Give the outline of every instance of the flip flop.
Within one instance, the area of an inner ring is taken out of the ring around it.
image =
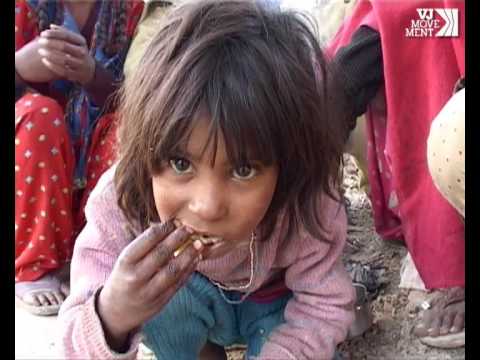
[[[436,337],[429,337],[431,336],[419,338],[420,342],[426,345],[433,347],[447,349],[451,349],[465,346],[465,329],[462,332],[445,335],[441,335]]]
[[[61,283],[58,278],[52,275],[46,275],[38,280],[29,282],[17,282],[15,285],[15,301],[17,305],[25,309],[34,315],[45,316],[57,315],[62,304],[48,305],[39,305],[39,306],[25,302],[23,299],[26,294],[33,294],[49,292],[57,290],[61,291]]]

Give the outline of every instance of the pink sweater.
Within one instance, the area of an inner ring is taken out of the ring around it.
[[[298,233],[295,238],[282,242],[279,234],[282,230],[282,224],[278,225],[271,237],[266,241],[258,244],[257,270],[251,290],[258,290],[281,271],[285,270],[285,284],[294,294],[285,309],[284,317],[286,322],[273,331],[262,349],[259,359],[331,359],[337,344],[345,339],[349,327],[353,320],[353,306],[355,295],[350,278],[343,267],[340,257],[346,238],[346,215],[336,202],[328,201],[322,214],[330,231],[327,239],[330,243]],[[135,359],[142,334],[137,332],[132,338],[128,352],[120,354],[113,351],[106,342],[101,323],[95,309],[95,293],[103,286],[123,248],[137,236],[138,232],[129,226],[117,203],[113,181],[114,167],[102,176],[90,197],[85,210],[87,223],[76,242],[71,267],[71,294],[64,303],[59,314],[60,338],[58,343],[62,357],[70,359]],[[221,259],[207,260],[200,263],[197,270],[208,278],[227,283],[249,278],[249,250],[245,248],[227,255]]]

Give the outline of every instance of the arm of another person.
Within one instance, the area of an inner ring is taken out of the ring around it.
[[[130,237],[127,231],[119,226],[118,234],[111,233],[102,225],[106,221],[120,224],[125,221],[119,209],[102,215],[101,210],[107,208],[106,203],[114,201],[112,184],[105,186],[103,182],[106,174],[100,180],[96,188],[90,197],[86,209],[87,224],[76,241],[71,268],[71,293],[62,306],[59,315],[60,337],[58,342],[61,357],[71,359],[100,359],[131,360],[136,359],[136,355],[141,338],[140,333],[131,334],[128,344],[128,348],[122,353],[115,352],[108,344],[102,323],[98,315],[96,301],[100,290],[108,278],[121,251],[127,244]],[[100,209],[100,213],[96,210],[95,216],[92,216],[93,209]]]
[[[84,85],[84,89],[86,90],[89,95],[91,99],[97,106],[101,108],[106,105],[107,100],[111,94],[112,94],[118,89],[119,83],[115,78],[112,72],[102,66],[101,62],[95,61],[95,66],[94,73],[92,78],[89,82]]]
[[[46,90],[44,83],[52,80],[57,77],[41,63],[38,51],[39,46],[38,41],[38,22],[35,13],[26,1],[17,0],[15,3],[15,99],[18,100],[23,94],[27,88],[32,88],[37,91],[42,92]]]
[[[377,93],[381,86],[384,80],[383,75],[383,64],[380,34],[372,28],[365,26],[361,26],[353,35],[350,43],[346,46],[339,49],[334,56],[334,61],[339,67],[341,77],[340,80],[347,95],[352,111],[352,118],[355,119],[365,113],[368,105]],[[351,130],[355,127],[355,122],[352,122]]]
[[[99,62],[95,62],[95,68],[94,75],[91,81],[85,85],[85,89],[89,94],[95,104],[100,107],[107,105],[106,103],[110,96],[112,94],[117,90],[123,79],[115,79],[115,76]],[[127,2],[128,11],[127,20],[127,38],[132,39],[138,25],[138,22],[142,13],[144,5],[143,1],[138,1],[136,0]],[[118,64],[123,68],[131,42],[117,55],[119,58]]]
[[[331,230],[329,237],[325,239],[331,243],[306,236],[295,245],[299,247],[298,259],[286,270],[285,281],[287,287],[292,290],[294,297],[288,301],[284,314],[285,323],[279,326],[271,333],[268,340],[263,347],[259,359],[288,359],[305,360],[317,359],[328,360],[332,359],[336,346],[346,338],[348,330],[354,318],[354,307],[355,294],[350,277],[342,265],[340,257],[346,240],[346,216],[343,206],[331,201],[326,219],[332,219],[328,225]]]

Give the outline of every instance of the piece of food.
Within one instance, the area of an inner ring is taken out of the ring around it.
[[[174,257],[178,257],[188,246],[197,240],[201,241],[204,246],[211,246],[221,241],[222,240],[220,237],[203,235],[201,234],[193,234],[189,236],[189,238],[173,253]]]
[[[178,257],[189,245],[193,243],[192,236],[190,236],[180,247],[176,249],[173,255],[174,257]]]

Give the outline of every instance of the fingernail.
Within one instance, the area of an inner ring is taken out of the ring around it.
[[[449,332],[451,333],[455,333],[460,331],[461,330],[457,327],[454,326],[450,328]]]
[[[194,230],[189,227],[185,226],[186,233],[187,231],[189,234],[193,234],[194,232]]]
[[[178,228],[182,226],[182,224],[178,219],[174,219],[173,221],[174,225]]]
[[[197,258],[197,263],[203,260],[203,254],[202,256],[201,252]]]
[[[200,251],[203,247],[203,245],[201,241],[199,240],[195,240],[193,244],[194,248],[198,251]]]
[[[430,333],[434,331],[434,328],[430,328],[426,331]]]

